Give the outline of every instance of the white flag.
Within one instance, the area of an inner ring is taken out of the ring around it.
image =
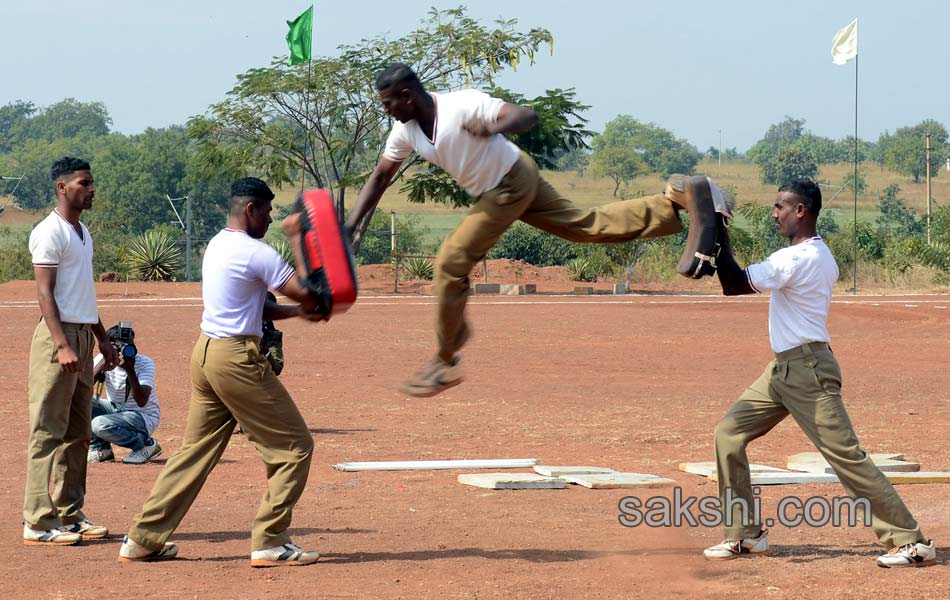
[[[831,51],[834,65],[843,65],[858,55],[858,20],[857,18],[845,27],[839,30],[834,37]]]

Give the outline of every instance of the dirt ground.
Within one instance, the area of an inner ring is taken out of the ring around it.
[[[317,448],[307,489],[295,511],[292,534],[298,544],[321,551],[321,560],[310,567],[254,570],[249,567],[249,529],[264,489],[264,473],[253,447],[237,435],[173,538],[182,550],[176,562],[128,565],[115,562],[120,542],[163,465],[180,443],[189,398],[188,360],[201,315],[200,284],[98,284],[102,321],[134,320],[140,350],[156,360],[163,422],[155,435],[166,451],[158,463],[139,466],[106,463],[89,467],[86,512],[91,519],[112,529],[110,538],[64,549],[23,546],[20,535],[27,427],[26,376],[30,337],[39,314],[32,281],[0,284],[0,387],[0,449],[6,460],[0,475],[0,506],[7,517],[0,531],[0,581],[4,598],[558,598],[950,598],[950,484],[897,486],[927,535],[937,540],[939,565],[927,569],[883,570],[873,564],[880,550],[866,528],[773,527],[771,556],[716,563],[704,561],[701,550],[721,540],[721,531],[703,527],[659,528],[620,526],[618,504],[625,496],[672,496],[673,490],[585,490],[490,491],[457,484],[458,471],[337,472],[330,465],[345,461],[534,457],[543,464],[598,465],[674,478],[686,496],[715,496],[715,484],[677,470],[678,462],[713,460],[712,432],[716,422],[769,361],[766,297],[725,300],[715,295],[660,295],[660,288],[638,296],[474,296],[469,303],[475,336],[465,351],[466,383],[432,399],[409,399],[397,391],[398,384],[432,353],[434,306],[426,284],[416,282],[391,295],[390,281],[364,278],[364,297],[346,314],[328,323],[283,322],[287,367],[282,377],[312,429]],[[950,470],[950,295],[858,296],[836,296],[830,323],[834,348],[843,368],[845,401],[867,451],[902,452],[928,470]],[[812,450],[803,434],[788,420],[750,447],[751,460],[780,467],[788,454]],[[765,516],[786,495],[840,497],[840,485],[766,486],[761,494]],[[676,288],[696,294],[716,291],[706,284],[683,281]],[[541,291],[574,284],[538,281]]]

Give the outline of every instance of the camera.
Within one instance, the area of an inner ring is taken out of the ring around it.
[[[137,354],[137,349],[133,342],[134,338],[134,333],[131,321],[119,321],[119,325],[110,329],[110,338],[120,357],[124,360],[134,359]]]

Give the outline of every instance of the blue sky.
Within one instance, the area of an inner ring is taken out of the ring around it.
[[[836,139],[854,131],[854,65],[834,66],[829,55],[833,34],[856,16],[860,18],[859,81],[859,136],[875,141],[881,132],[932,118],[950,126],[950,81],[945,77],[950,3],[934,1],[799,0],[795,2],[740,1],[702,2],[637,0],[603,1],[478,0],[467,4],[471,16],[481,19],[516,18],[521,28],[546,27],[555,37],[555,55],[541,54],[536,65],[502,77],[499,84],[532,97],[554,87],[575,87],[580,101],[593,106],[586,115],[595,131],[620,113],[659,123],[702,149],[718,143],[721,128],[725,147],[749,148],[770,125],[789,115],[805,119],[807,129]],[[131,133],[184,121],[225,96],[240,72],[268,64],[273,56],[286,54],[286,22],[306,8],[310,2],[279,0],[164,0],[160,2],[30,0],[5,0],[0,16],[0,105],[20,98],[44,106],[66,97],[105,102],[117,131]],[[337,46],[385,32],[395,37],[416,28],[430,6],[457,7],[460,2],[337,0],[315,3],[314,54],[334,54]]]

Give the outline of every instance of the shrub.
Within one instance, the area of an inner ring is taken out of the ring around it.
[[[413,257],[413,258],[404,259],[400,260],[400,269],[405,280],[433,280],[434,268],[432,263],[426,258]]]
[[[175,239],[166,232],[153,230],[138,236],[129,247],[127,259],[128,265],[133,275],[140,279],[149,281],[156,280],[170,280],[178,269],[181,257],[181,252]]]

